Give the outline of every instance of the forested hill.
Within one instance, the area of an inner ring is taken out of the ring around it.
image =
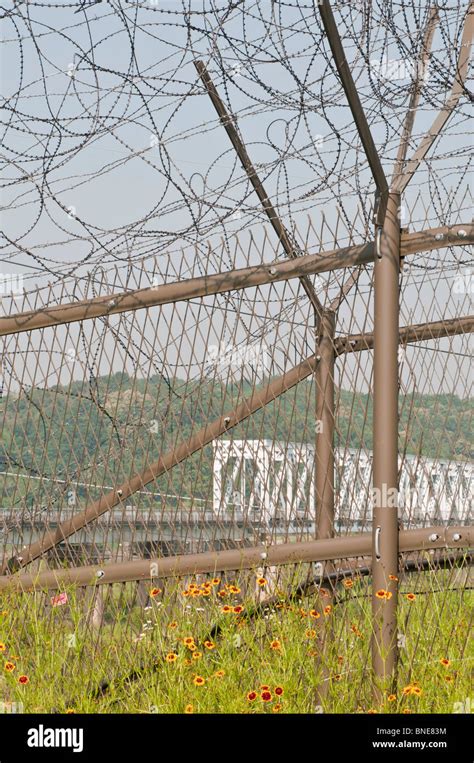
[[[2,417],[2,471],[68,479],[76,473],[89,480],[92,471],[96,484],[115,484],[184,440],[206,423],[232,409],[251,392],[250,385],[227,387],[215,381],[185,382],[176,378],[171,380],[158,376],[137,380],[124,373],[118,373],[110,377],[100,377],[92,383],[75,381],[71,386],[28,390],[6,400]],[[461,399],[453,395],[419,396],[400,396],[400,451],[437,458],[469,459],[473,457],[472,427],[473,399]],[[306,380],[232,430],[232,437],[314,443],[315,429],[314,386]],[[372,449],[372,401],[369,395],[337,390],[336,446]],[[209,446],[161,479],[163,491],[175,491],[179,494],[200,494],[208,498],[212,466],[212,451]],[[11,496],[15,481],[13,477],[5,480],[3,503]],[[25,483],[25,490],[36,495],[42,481]]]

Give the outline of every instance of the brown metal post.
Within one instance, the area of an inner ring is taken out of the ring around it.
[[[397,659],[397,581],[399,536],[398,519],[398,373],[400,234],[399,214],[400,195],[390,192],[385,220],[382,231],[376,233],[378,241],[374,272],[374,369],[373,504],[373,530],[372,537],[373,569],[372,612],[373,616],[372,661],[374,677],[374,698],[379,701],[394,679]]]
[[[317,349],[317,364],[315,373],[316,393],[316,430],[315,455],[316,538],[323,541],[334,537],[334,424],[335,420],[334,409],[334,380],[335,354],[334,341],[336,320],[334,311],[325,309],[321,317]],[[317,688],[316,695],[318,704],[324,707],[329,685],[330,669],[326,659],[327,645],[333,638],[332,618],[323,618],[320,630],[320,649],[319,658],[322,671],[321,680]],[[333,596],[327,591],[326,595],[319,597],[318,608],[321,612],[325,607],[333,605]],[[326,560],[322,568],[322,576],[329,578],[334,569],[334,565]]]
[[[320,359],[315,371],[316,390],[316,434],[315,467],[316,525],[316,539],[325,539],[333,537],[334,533],[334,377],[335,355],[334,345],[335,323],[335,315],[332,311],[324,310],[320,326],[320,334],[317,359]]]

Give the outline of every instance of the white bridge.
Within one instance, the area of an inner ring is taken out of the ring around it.
[[[281,443],[270,440],[215,440],[214,444],[213,481],[213,509],[221,518],[230,513],[265,522],[276,521],[315,520],[314,445],[301,443]],[[399,482],[398,503],[400,519],[407,524],[466,523],[472,515],[474,499],[474,463],[465,461],[437,460],[411,455],[399,459]],[[335,449],[335,514],[338,525],[363,526],[372,518],[372,452],[352,449]]]

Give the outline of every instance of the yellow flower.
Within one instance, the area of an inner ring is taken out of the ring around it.
[[[177,654],[172,652],[173,653],[168,653],[165,658],[167,662],[172,663],[176,661],[178,657],[178,655]]]
[[[197,686],[201,686],[205,684],[205,680],[202,676],[196,675],[194,676],[193,683]]]
[[[2,642],[0,642],[0,653],[2,653],[6,651],[6,645]]]
[[[389,702],[393,702],[396,701],[396,695],[394,694],[389,694],[388,696],[388,700]]]

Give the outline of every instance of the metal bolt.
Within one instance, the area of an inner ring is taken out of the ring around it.
[[[96,573],[96,577],[99,579],[103,577],[105,574],[106,573],[102,570],[98,570]]]
[[[277,275],[275,274],[277,273],[276,268],[273,267],[269,269],[269,274],[273,276],[273,275]]]
[[[434,240],[440,241],[444,239],[444,234],[442,233],[437,233],[434,238],[436,239]]]
[[[267,554],[266,552],[262,552],[260,555],[261,560],[262,559],[266,559],[267,558]]]
[[[428,540],[433,542],[437,540],[438,540],[439,536],[438,534],[434,533],[433,533],[429,536]]]
[[[225,426],[229,426],[228,425],[230,422],[230,417],[226,417],[225,416],[224,421]]]
[[[453,539],[454,541],[458,541],[461,540],[462,536],[460,533],[454,533],[453,535]]]
[[[466,230],[462,229],[460,229],[457,234],[459,238],[460,237],[463,238],[467,237],[467,233]]]

